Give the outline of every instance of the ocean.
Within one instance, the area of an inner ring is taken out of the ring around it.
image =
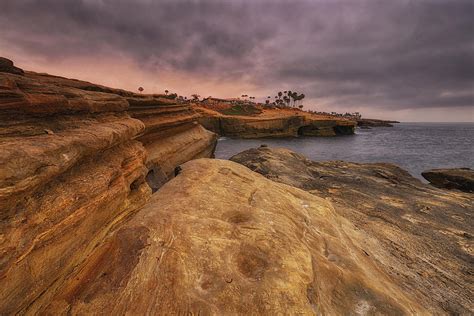
[[[400,123],[390,127],[378,127],[370,129],[356,129],[355,135],[331,137],[308,137],[273,139],[234,139],[222,137],[219,139],[216,151],[216,158],[226,159],[244,150],[266,144],[271,147],[284,147],[302,154],[313,161],[342,160],[356,162],[390,162],[402,167],[416,177],[423,180],[420,172],[433,168],[444,168],[467,167],[474,169],[474,123]]]

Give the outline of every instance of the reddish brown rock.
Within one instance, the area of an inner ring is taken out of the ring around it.
[[[23,76],[1,72],[0,77],[0,314],[22,314],[31,310],[35,302],[49,300],[59,287],[63,285],[77,267],[83,267],[90,261],[94,249],[100,246],[108,233],[116,229],[146,203],[153,191],[146,182],[150,171],[149,157],[153,154],[157,163],[152,167],[172,170],[181,163],[199,156],[212,156],[215,145],[215,135],[196,125],[196,114],[188,108],[186,116],[169,110],[174,105],[158,103],[154,110],[160,114],[153,116],[153,124],[131,117],[127,111],[134,98],[143,98],[130,92],[104,87],[81,81],[28,72]],[[150,125],[162,127],[154,129],[154,136],[158,141],[156,152],[148,152],[139,137],[148,135]],[[126,247],[132,247],[141,241],[132,240]],[[116,262],[118,269],[124,262]],[[153,101],[160,96],[150,96]]]

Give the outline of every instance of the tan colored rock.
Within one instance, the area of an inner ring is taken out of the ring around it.
[[[166,184],[153,196],[152,200],[129,221],[107,236],[82,265],[78,266],[50,295],[40,297],[29,306],[28,313],[71,314],[201,314],[205,315],[250,314],[323,314],[328,315],[358,313],[387,314],[411,314],[423,312],[417,301],[405,293],[405,289],[394,283],[387,274],[379,270],[373,259],[365,254],[365,236],[351,223],[336,213],[328,201],[298,189],[271,181],[233,162],[217,160],[199,159],[184,164],[181,174]]]
[[[197,114],[191,110],[177,107],[159,96],[138,96],[131,92],[95,85],[87,82],[28,72],[23,76],[1,72],[0,77],[0,315],[28,313],[37,302],[50,300],[65,283],[75,269],[86,264],[95,248],[101,244],[108,233],[119,227],[150,198],[152,190],[146,182],[153,169],[173,170],[180,164],[196,157],[212,156],[217,136],[196,124]],[[127,111],[132,106],[155,104],[152,116],[143,115],[140,119],[131,117]],[[140,139],[149,135],[152,130],[154,151],[148,153]],[[150,153],[156,163],[150,168]]]
[[[362,164],[339,161],[321,162],[310,161],[303,156],[286,149],[262,147],[245,151],[231,158],[270,179],[304,189],[316,196],[324,198],[332,203],[336,212],[356,226],[359,233],[364,236],[363,249],[379,271],[384,273],[411,298],[417,301],[424,309],[424,314],[472,314],[474,310],[473,298],[474,294],[472,271],[473,253],[473,218],[474,200],[471,194],[453,192],[437,189],[414,178],[406,171],[392,164]]]
[[[145,132],[138,138],[144,145],[148,153],[147,166],[150,171],[147,176],[147,180],[152,189],[156,190],[174,176],[176,167],[183,163],[192,159],[207,157],[213,157],[214,152],[217,142],[217,135],[203,128],[197,121],[200,115],[193,110],[188,105],[178,104],[173,100],[161,97],[146,97],[140,98],[127,99],[131,104],[129,112],[132,116],[142,121],[145,125]]]
[[[108,149],[130,140],[144,130],[143,123],[124,114],[106,115],[91,116],[64,116],[38,120],[31,118],[16,119],[13,117],[6,121],[0,123],[0,195],[0,218],[4,218],[17,211],[18,205],[22,198],[31,194],[37,187],[56,178],[66,171],[86,158],[93,156]],[[53,131],[53,134],[45,132],[45,130]]]
[[[81,163],[45,182],[32,186],[30,193],[15,201],[15,207],[8,210],[6,218],[4,212],[0,225],[0,314],[6,315],[24,312],[38,297],[47,297],[71,272],[77,266],[81,264],[109,230],[120,223],[144,203],[152,193],[145,181],[146,170],[145,165],[145,150],[139,142],[131,141],[83,159]]]
[[[290,137],[303,136],[326,136],[349,135],[354,133],[356,123],[348,120],[323,117],[300,111],[280,109],[281,110],[266,110],[262,114],[249,116],[226,115],[207,109],[197,108],[198,112],[203,116],[198,120],[204,127],[222,136],[238,138]]]

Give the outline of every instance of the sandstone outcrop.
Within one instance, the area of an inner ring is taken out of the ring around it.
[[[154,191],[167,181],[174,176],[174,171],[175,167],[189,160],[199,158],[208,157],[212,157],[214,152],[217,141],[217,135],[207,130],[197,122],[200,115],[185,105],[177,104],[171,100],[165,98],[147,97],[136,97],[132,98],[128,98],[130,105],[129,111],[132,117],[137,118],[145,124],[145,133],[137,139],[144,144],[148,154],[147,166],[150,171],[147,177],[149,184]]]
[[[264,110],[262,114],[250,116],[224,115],[208,109],[198,108],[199,113],[203,116],[198,121],[206,128],[222,136],[240,138],[290,137],[303,136],[325,136],[348,135],[353,134],[356,123],[350,120],[319,117],[306,112],[282,109],[278,110]]]
[[[239,162],[195,158],[212,156],[217,137],[197,123],[199,116],[191,109],[161,95],[142,95],[76,80],[28,72],[18,74],[2,71],[0,75],[0,314],[54,315],[231,314],[305,314],[329,315],[352,314],[471,314],[474,309],[472,302],[472,194],[442,190],[423,184],[398,167],[386,164],[316,163],[290,151],[265,148],[247,151],[232,158]]]
[[[331,315],[352,313],[397,315],[420,313],[424,311],[415,298],[406,293],[403,287],[392,282],[389,275],[379,270],[366,241],[363,233],[336,212],[328,201],[298,189],[271,181],[236,163],[220,160],[198,159],[184,164],[180,175],[164,185],[152,198],[149,203],[124,224],[109,233],[83,264],[76,267],[71,274],[28,306],[27,312],[42,314],[158,314],[169,315],[192,314],[235,315],[320,314]]]
[[[11,71],[0,68],[0,314],[6,315],[26,312],[36,300],[45,299],[69,277],[73,270],[82,265],[109,232],[117,227],[145,204],[152,192],[146,180],[153,182],[149,175],[153,169],[170,170],[183,162],[198,156],[211,156],[215,145],[216,136],[197,125],[195,114],[162,114],[168,110],[177,107],[172,104],[154,105],[153,126],[162,126],[154,133],[164,156],[156,158],[158,150],[147,153],[148,143],[144,145],[140,140],[149,134],[150,124],[130,116],[128,112],[134,98],[146,98],[127,91],[109,88],[81,81],[41,74]],[[159,186],[172,175],[165,173],[161,183],[154,185]],[[155,157],[156,165],[150,164],[150,157]],[[171,132],[176,138],[168,138]],[[154,96],[149,99],[160,99]]]
[[[363,118],[365,119],[358,119],[357,122],[357,126],[365,128],[376,127],[393,127],[393,124],[396,123],[401,123],[397,121],[386,120],[372,119],[367,119]]]
[[[474,192],[474,170],[467,168],[456,168],[452,169],[433,169],[426,171],[422,172],[422,176],[429,181],[431,185],[440,188],[451,189],[455,189],[466,192]]]
[[[399,286],[407,296],[419,303],[424,310],[423,314],[472,314],[474,307],[472,299],[474,295],[472,283],[473,239],[472,233],[474,201],[471,194],[441,190],[425,184],[409,175],[406,171],[392,164],[360,164],[340,161],[324,162],[315,162],[288,150],[262,147],[243,152],[231,158],[270,179],[303,189],[332,203],[336,213],[353,223],[360,236],[364,236],[363,248],[369,261],[377,267],[378,271],[385,274],[393,286]]]

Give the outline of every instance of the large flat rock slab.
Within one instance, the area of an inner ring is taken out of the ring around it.
[[[275,181],[291,185],[305,190],[332,203],[336,212],[353,223],[366,239],[366,248],[367,254],[380,270],[389,275],[392,282],[402,287],[409,296],[417,300],[425,309],[425,313],[436,314],[471,314],[474,309],[472,298],[474,294],[473,289],[472,265],[473,259],[473,218],[474,200],[471,194],[437,189],[414,178],[406,171],[392,164],[363,164],[340,161],[319,162],[311,161],[298,154],[286,149],[268,148],[263,147],[245,151],[230,158]]]

